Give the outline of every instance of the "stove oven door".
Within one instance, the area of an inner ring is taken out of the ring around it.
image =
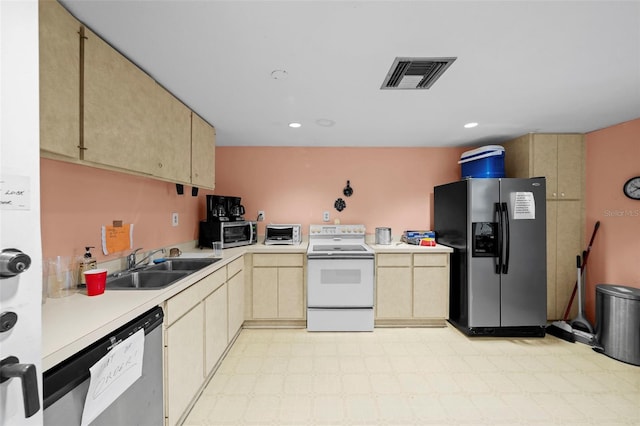
[[[369,258],[355,257],[355,258],[331,256],[330,258],[312,258],[308,259],[307,291],[309,308],[328,308],[373,307],[374,299],[374,258]]]

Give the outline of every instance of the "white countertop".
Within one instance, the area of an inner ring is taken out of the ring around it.
[[[42,307],[42,369],[46,371],[116,329],[187,288],[216,270],[247,253],[306,253],[308,245],[307,241],[297,245],[269,245],[259,244],[223,250],[223,256],[220,261],[189,275],[175,284],[164,289],[154,290],[107,290],[103,295],[88,297],[85,290],[64,298],[47,298]],[[370,245],[376,253],[449,253],[453,250],[444,246],[424,247],[394,242],[392,245]],[[194,248],[192,252],[183,250],[182,258],[197,257],[213,257],[213,250],[200,250]]]
[[[368,245],[377,253],[450,253],[454,252],[452,248],[442,245],[437,244],[436,246],[421,246],[409,244],[402,242],[393,242],[389,245],[371,244]]]
[[[295,252],[306,253],[307,247],[306,243],[287,246],[283,245],[267,246],[260,244],[227,249],[223,250],[223,256],[220,261],[189,275],[178,282],[166,288],[157,290],[108,290],[102,295],[88,297],[84,289],[68,297],[58,298],[47,298],[42,307],[42,367],[44,372],[101,338],[152,308],[161,304],[168,299],[192,285],[213,272],[248,252]],[[213,251],[209,249],[202,250],[194,248],[192,252],[184,250],[180,258],[199,257],[213,257]]]

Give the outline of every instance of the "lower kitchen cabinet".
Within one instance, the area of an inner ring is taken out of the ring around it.
[[[244,323],[244,269],[244,259],[240,258],[230,263],[227,267],[227,273],[228,277],[227,281],[228,297],[227,301],[228,309],[228,343],[232,341]]]
[[[449,255],[445,253],[378,253],[376,257],[376,292],[375,315],[377,325],[443,325],[448,316],[449,290]]]
[[[449,254],[413,254],[413,315],[415,318],[436,319],[448,319],[449,297]]]
[[[377,298],[376,309],[376,318],[384,319],[395,318],[411,318],[413,309],[412,267],[378,267],[376,271],[377,275],[376,298]],[[409,261],[411,255],[408,255]]]
[[[207,276],[165,302],[165,338],[164,342],[165,348],[165,416],[167,425],[175,425],[180,423],[209,377],[214,373],[216,366],[241,327],[244,320],[244,259],[240,257]]]
[[[251,317],[255,320],[267,319],[269,320],[278,319],[305,320],[304,263],[304,254],[297,253],[293,254],[260,254],[253,254],[251,281],[251,300],[252,304]]]
[[[205,363],[205,375],[208,375],[213,369],[225,350],[229,342],[228,331],[228,308],[227,310],[228,285],[223,285],[216,290],[204,300],[205,318],[205,327],[204,331],[205,341],[205,355],[204,359]]]
[[[165,336],[165,365],[166,369],[165,380],[166,415],[169,425],[175,425],[188,407],[204,383],[204,310],[202,305],[198,304],[181,318],[167,328]]]

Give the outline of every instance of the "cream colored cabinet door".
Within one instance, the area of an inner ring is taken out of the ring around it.
[[[448,318],[449,296],[449,272],[448,268],[442,267],[414,267],[413,274],[414,291],[413,298],[413,316],[416,318],[423,318],[444,319]]]
[[[546,206],[547,224],[546,240],[547,256],[547,319],[552,320],[561,319],[564,309],[560,306],[562,302],[559,301],[557,295],[557,267],[556,267],[558,256],[557,229],[557,223],[558,201],[547,200]]]
[[[191,132],[191,181],[192,185],[203,188],[215,189],[215,129],[195,113],[192,113]]]
[[[252,319],[305,319],[304,266],[304,254],[288,254],[278,253],[276,254],[254,254],[252,261]]]
[[[177,182],[190,183],[191,155],[191,114],[190,110],[136,66],[92,32],[86,28],[84,46],[84,141],[83,159],[98,164],[131,171]]]
[[[532,141],[532,155],[533,161],[532,176],[546,176],[547,199],[582,199],[583,154],[583,134],[535,134]]]
[[[209,375],[224,352],[228,343],[228,306],[227,301],[228,285],[223,285],[218,288],[204,300],[205,322],[204,330],[205,334],[205,344],[204,348],[205,352],[205,368],[204,372],[205,376]]]
[[[556,285],[555,289],[556,305],[556,318],[561,318],[565,311],[577,279],[577,273],[576,256],[581,255],[583,250],[582,243],[582,228],[581,215],[582,205],[580,201],[557,201],[556,230],[556,242],[557,256],[554,256],[555,260]],[[576,296],[573,302],[570,318],[574,318],[577,313],[578,301]]]
[[[583,135],[577,134],[558,134],[558,147],[557,151],[558,165],[557,175],[558,177],[558,198],[561,200],[578,200],[583,198],[582,189],[583,185],[584,143],[584,139]]]
[[[244,319],[244,271],[242,270],[229,279],[227,284],[228,290],[228,342],[235,336],[242,326]]]
[[[534,134],[531,147],[533,163],[532,176],[544,176],[546,180],[547,199],[558,199],[558,170],[557,147],[557,135],[553,134]]]
[[[413,314],[415,318],[445,319],[448,318],[449,301],[449,261],[450,258],[448,254],[413,254],[413,286],[414,290],[413,297]]]
[[[412,318],[412,305],[413,301],[412,286],[412,271],[410,267],[378,267],[376,271],[377,276],[376,287],[376,304],[375,309],[376,315],[376,319],[408,319]]]
[[[254,319],[274,319],[278,318],[278,268],[258,268],[254,267],[252,271],[252,299],[253,303],[252,310]]]
[[[303,268],[292,267],[290,268],[278,268],[278,318],[283,319],[304,319],[305,315],[304,292],[304,285]]]
[[[203,358],[204,350],[204,311],[203,304],[199,304],[166,329],[165,340],[165,384],[166,412],[169,426],[177,424],[180,418],[199,390],[204,381],[204,362]]]
[[[262,268],[253,268],[253,319],[304,319],[305,315],[304,294],[304,279],[303,268],[293,267],[270,267]]]
[[[80,86],[79,82],[80,68],[80,40],[79,31],[81,24],[56,1],[48,1],[40,0],[39,6],[40,109],[40,148],[44,156],[58,155],[75,160],[79,159],[80,120],[79,107]]]

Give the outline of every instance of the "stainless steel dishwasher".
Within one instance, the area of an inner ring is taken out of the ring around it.
[[[163,311],[157,306],[44,373],[43,386],[44,426],[73,426],[81,424],[83,409],[90,382],[89,368],[104,356],[115,343],[125,339],[143,328],[145,333],[142,375],[92,422],[91,426],[125,426],[144,425],[155,426],[162,425],[164,421],[163,399],[162,332]]]

